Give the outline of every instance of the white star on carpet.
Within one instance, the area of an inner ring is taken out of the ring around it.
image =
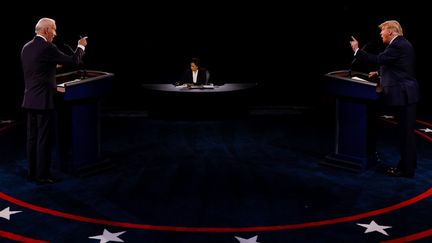
[[[388,115],[382,115],[381,118],[388,119],[394,119],[394,116]]]
[[[418,129],[425,132],[427,132],[425,133],[432,132],[432,129],[426,128],[424,129]]]
[[[385,229],[392,228],[392,226],[386,226],[375,224],[377,223],[373,220],[368,224],[363,224],[357,223],[357,225],[367,228],[366,229],[364,233],[368,233],[376,231],[383,234],[388,236],[387,231],[386,233]]]
[[[10,220],[10,215],[22,212],[23,211],[10,211],[10,207],[8,207],[6,208],[1,211],[0,212],[0,218],[4,218],[8,220]]]
[[[0,124],[9,124],[13,123],[13,120],[0,120]]]
[[[247,239],[246,239],[239,237],[235,236],[235,237],[239,242],[240,243],[260,243],[258,242],[257,241],[257,237],[259,236],[255,236],[251,238]]]
[[[124,241],[117,237],[120,236],[122,234],[126,232],[126,231],[119,232],[115,233],[112,233],[105,229],[102,235],[92,236],[88,238],[91,239],[96,239],[100,240],[100,243],[106,243],[111,241],[116,242],[124,242]]]

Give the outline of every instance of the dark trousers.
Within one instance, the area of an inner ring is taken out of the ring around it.
[[[416,144],[415,132],[416,116],[416,104],[408,104],[401,106],[379,106],[375,107],[370,105],[368,117],[368,132],[367,136],[368,140],[368,152],[369,156],[373,157],[376,150],[376,138],[377,128],[376,119],[382,112],[389,112],[395,115],[395,117],[398,122],[398,129],[400,152],[400,160],[397,165],[398,169],[408,174],[414,174],[417,165]]]
[[[52,146],[53,126],[52,128],[53,120],[53,110],[27,110],[27,155],[29,166],[28,177],[36,179],[41,179],[48,178],[50,175],[51,158]]]
[[[400,159],[397,165],[398,169],[407,174],[414,174],[416,167],[417,163],[416,144],[415,129],[416,119],[416,104],[407,104],[400,106],[388,106],[385,110],[394,114],[396,119],[398,123],[398,129],[400,152]]]
[[[410,174],[415,172],[417,162],[416,147],[415,128],[416,120],[416,104],[408,104],[408,105],[397,107],[397,114],[399,123],[400,143],[400,154],[401,158],[397,167],[402,171]]]

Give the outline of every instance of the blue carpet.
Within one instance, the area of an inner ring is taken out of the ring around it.
[[[111,168],[86,176],[78,177],[57,171],[53,172],[61,181],[51,185],[36,185],[23,177],[27,162],[25,158],[25,126],[19,120],[14,126],[3,130],[0,134],[0,222],[0,242],[15,242],[22,236],[22,242],[177,242],[191,243],[200,242],[213,243],[258,242],[262,243],[297,242],[405,242],[402,237],[419,235],[417,242],[432,242],[431,207],[432,150],[428,135],[418,136],[418,167],[415,178],[392,178],[380,172],[383,167],[396,164],[399,158],[395,127],[390,122],[380,121],[377,145],[384,163],[357,173],[323,166],[318,163],[333,149],[333,118],[316,109],[306,109],[298,112],[272,113],[254,113],[248,116],[220,119],[159,119],[132,112],[106,113],[102,120],[102,155],[110,160]],[[390,226],[380,231],[366,232],[367,228],[358,224],[371,224],[372,220],[379,226]],[[111,239],[101,240],[104,229]],[[8,211],[21,211],[6,217]],[[432,121],[423,118],[426,127]]]

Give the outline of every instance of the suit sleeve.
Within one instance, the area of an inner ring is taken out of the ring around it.
[[[392,44],[394,45],[389,45],[384,51],[377,55],[371,54],[363,50],[359,50],[357,54],[358,58],[361,59],[366,60],[371,63],[373,64],[380,65],[387,65],[392,64],[399,60],[400,60],[402,54],[401,50],[401,46],[396,44]]]
[[[191,80],[191,72],[189,69],[185,71],[180,81],[181,85],[182,84],[193,82]]]
[[[70,56],[65,54],[56,47],[52,45],[49,50],[49,55],[51,60],[57,64],[66,65],[79,65],[81,61],[85,51],[80,48],[77,48],[74,54]]]

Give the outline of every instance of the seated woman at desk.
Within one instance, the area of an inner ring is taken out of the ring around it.
[[[209,73],[207,69],[202,67],[200,67],[200,62],[198,58],[192,58],[190,64],[190,68],[186,70],[185,74],[183,76],[180,81],[175,83],[175,85],[180,85],[184,84],[193,85],[204,85],[208,83],[209,77]]]

